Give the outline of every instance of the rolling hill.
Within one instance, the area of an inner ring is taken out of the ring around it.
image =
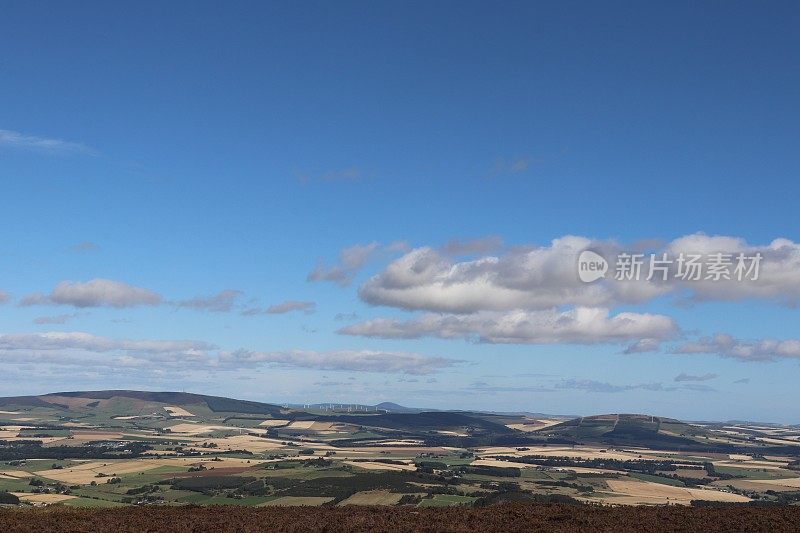
[[[106,390],[102,391],[81,391],[52,393],[38,396],[0,397],[0,406],[7,408],[46,408],[76,413],[107,412],[117,416],[136,415],[151,409],[160,409],[164,406],[190,407],[203,409],[215,413],[235,413],[273,415],[282,413],[280,406],[257,402],[181,392],[160,392],[121,390]]]
[[[204,425],[219,432],[251,431],[263,427],[272,436],[296,437],[323,436],[336,446],[378,444],[383,439],[409,439],[437,446],[521,446],[543,444],[598,444],[604,446],[648,447],[677,450],[715,450],[725,453],[744,448],[751,449],[754,444],[752,434],[726,430],[717,424],[692,424],[669,418],[639,414],[611,414],[581,417],[560,422],[556,419],[545,420],[529,415],[501,415],[489,413],[462,411],[417,410],[386,403],[376,410],[320,410],[308,405],[305,409],[259,402],[183,392],[160,392],[125,390],[61,392],[41,395],[0,398],[0,422],[33,424],[52,429],[62,425],[75,425],[165,432],[179,422]],[[770,445],[778,451],[783,445],[794,446],[792,441],[778,442],[760,442],[759,446]]]
[[[581,417],[548,427],[538,431],[538,434],[575,440],[580,443],[597,443],[615,445],[666,446],[678,448],[695,447],[713,436],[713,432],[705,428],[669,418],[638,414],[607,414],[593,416]]]

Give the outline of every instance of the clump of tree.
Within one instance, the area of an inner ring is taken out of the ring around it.
[[[404,494],[400,499],[397,504],[401,506],[406,505],[411,505],[416,506],[422,501],[422,497],[420,495],[412,494]]]
[[[0,491],[0,504],[13,505],[19,505],[20,501],[19,497],[13,494],[6,491]]]
[[[521,477],[521,470],[516,467],[481,466],[464,466],[460,469],[462,473],[491,476],[502,477]]]

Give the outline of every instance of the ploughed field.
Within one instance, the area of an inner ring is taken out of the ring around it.
[[[533,531],[540,530],[560,532],[585,531],[643,532],[684,531],[726,532],[730,531],[767,532],[797,531],[800,523],[800,507],[793,506],[772,508],[743,507],[703,508],[678,506],[660,507],[610,507],[510,503],[478,508],[439,507],[435,508],[362,507],[358,506],[334,507],[243,507],[201,506],[103,509],[79,509],[75,508],[17,509],[0,511],[0,531],[15,532],[31,532],[116,531],[120,532],[159,531],[179,532],[200,531],[330,531]]]

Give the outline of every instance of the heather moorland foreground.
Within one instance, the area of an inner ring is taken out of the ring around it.
[[[553,504],[531,504],[511,503],[479,508],[430,508],[426,509],[359,507],[352,506],[330,508],[280,507],[266,508],[212,506],[168,507],[109,509],[31,509],[0,512],[0,531],[15,532],[35,532],[42,531],[65,532],[114,531],[124,532],[157,531],[183,532],[198,531],[329,531],[547,531],[560,532],[575,531],[644,532],[681,531],[728,532],[732,531],[765,532],[797,531],[800,523],[800,507],[766,508],[699,508],[675,506],[663,507],[590,507]]]

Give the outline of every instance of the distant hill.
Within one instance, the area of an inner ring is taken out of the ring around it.
[[[704,428],[669,418],[638,414],[608,414],[592,416],[581,417],[539,430],[537,434],[569,439],[582,443],[596,443],[622,445],[636,445],[649,446],[668,445],[672,447],[687,447],[694,446],[713,433]]]
[[[355,413],[362,412],[366,413],[373,412],[410,413],[415,413],[437,411],[439,409],[429,408],[416,408],[408,407],[391,402],[383,402],[375,405],[354,403],[346,403],[324,402],[326,403],[306,404],[289,404],[290,407],[335,413]]]
[[[414,413],[437,411],[436,409],[424,408],[413,408],[404,406],[391,402],[383,402],[374,406],[379,410],[384,410],[388,412],[395,413]]]
[[[121,390],[105,390],[101,391],[79,391],[54,393],[38,396],[0,397],[0,406],[24,408],[49,408],[67,411],[90,411],[97,408],[108,410],[120,409],[119,415],[137,414],[141,411],[163,406],[190,407],[202,406],[214,413],[233,413],[275,415],[280,414],[282,410],[279,406],[257,402],[181,392],[160,392]]]

